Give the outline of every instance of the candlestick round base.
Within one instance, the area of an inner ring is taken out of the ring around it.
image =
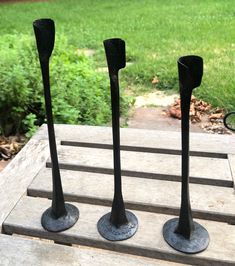
[[[136,232],[138,228],[138,222],[137,218],[132,212],[128,211],[126,211],[126,215],[128,222],[118,227],[117,227],[110,222],[110,219],[111,213],[108,213],[101,217],[97,224],[97,227],[100,234],[102,236],[106,239],[112,241],[118,241],[127,239],[133,236]]]
[[[164,224],[163,229],[163,236],[166,242],[174,249],[184,253],[193,254],[198,253],[206,249],[209,244],[209,235],[206,229],[202,226],[196,222],[194,222],[194,229],[191,235],[190,239],[187,239],[183,236],[177,233],[175,233],[176,227],[177,229],[179,219],[178,218],[174,218],[170,220],[169,220]]]
[[[78,208],[71,204],[65,203],[66,214],[61,217],[57,218],[54,215],[51,207],[46,210],[43,214],[41,219],[41,223],[44,229],[51,232],[60,232],[70,228],[71,227],[76,223],[79,217],[79,212]]]

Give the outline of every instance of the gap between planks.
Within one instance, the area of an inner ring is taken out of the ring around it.
[[[154,153],[168,154],[175,155],[181,155],[182,151],[181,150],[162,148],[156,148],[146,147],[136,146],[120,145],[120,149],[122,150],[129,151],[143,152]],[[61,140],[60,145],[68,146],[83,147],[91,148],[108,149],[113,149],[113,145],[112,144],[92,143],[88,142],[68,141],[70,140],[66,141]],[[213,158],[227,159],[228,158],[227,154],[223,153],[204,152],[202,151],[190,151],[190,156],[206,157]]]

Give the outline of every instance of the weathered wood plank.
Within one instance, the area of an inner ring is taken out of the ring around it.
[[[48,142],[44,140],[35,140],[31,139],[27,144],[16,156],[7,166],[0,174],[0,232],[2,223],[20,198],[26,191],[28,186],[39,171],[45,163],[49,155]]]
[[[131,175],[139,177],[152,178],[167,180],[180,181],[181,169],[181,156],[177,155],[171,155],[152,153],[126,151],[122,151],[121,154],[122,167],[123,175]],[[59,146],[58,151],[59,159],[61,168],[65,169],[89,171],[105,173],[112,173],[113,165],[113,154],[112,150],[79,147]],[[190,170],[191,182],[232,187],[233,183],[229,166],[228,160],[224,159],[200,157],[191,157],[190,162]]]
[[[111,209],[106,207],[83,204],[74,204],[79,207],[80,213],[80,217],[77,223],[67,231],[55,234],[43,230],[40,223],[42,213],[50,204],[50,200],[28,197],[23,197],[5,221],[3,225],[4,230],[8,235],[13,233],[33,236],[50,239],[61,242],[85,245],[131,254],[184,263],[203,265],[235,265],[235,227],[227,224],[211,221],[200,220],[199,223],[206,227],[210,235],[210,245],[204,252],[191,256],[175,251],[163,240],[162,233],[162,228],[165,222],[173,216],[136,211],[135,212],[139,220],[139,228],[137,233],[131,238],[124,241],[114,242],[110,242],[102,238],[97,231],[96,224],[101,216]]]
[[[178,266],[181,264],[137,256],[104,250],[84,247],[69,247],[62,245],[58,245],[37,240],[26,239],[21,237],[4,235],[0,234],[0,265],[21,266],[52,266],[56,265],[81,266],[108,266],[112,265],[117,266],[123,265],[128,266],[163,266]]]
[[[127,146],[144,148],[143,147],[158,149],[181,150],[181,137],[180,132],[148,130],[142,129],[137,129],[123,128],[120,130],[121,138],[121,144]],[[55,125],[56,135],[58,140],[89,143],[108,144],[112,144],[112,131],[110,127],[87,126],[67,125]],[[234,136],[199,133],[190,133],[190,145],[191,151],[215,153],[222,154],[235,154],[235,140]],[[37,139],[47,139],[46,128],[44,125],[34,137]]]
[[[129,177],[123,176],[122,182],[123,186],[123,192],[126,205],[128,208],[145,211],[178,215],[180,203],[181,184],[178,182],[173,182]],[[110,206],[113,198],[113,175],[81,172],[65,170],[61,170],[61,174],[64,192],[66,200],[73,201]],[[233,188],[218,187],[204,185],[190,184],[191,205],[193,209],[194,217],[204,219],[221,221],[235,224],[235,197]],[[42,197],[51,198],[51,169],[45,168],[41,170],[28,189],[28,195],[36,197]]]

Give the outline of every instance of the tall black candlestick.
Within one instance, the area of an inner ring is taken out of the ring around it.
[[[54,46],[55,34],[55,30],[54,21],[50,19],[40,19],[33,22],[33,25],[35,34],[41,69],[43,82],[46,111],[48,131],[50,152],[52,164],[52,177],[53,185],[52,206],[45,211],[42,216],[41,222],[43,227],[48,231],[57,232],[65,230],[69,228],[75,224],[79,216],[79,212],[77,208],[73,205],[69,204],[65,204],[64,199],[62,187],[57,153],[52,111],[50,87],[49,70],[49,60],[53,50]]]

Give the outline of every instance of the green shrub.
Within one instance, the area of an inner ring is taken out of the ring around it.
[[[51,90],[53,103],[54,123],[61,123],[100,125],[110,121],[110,95],[108,79],[106,75],[96,72],[91,59],[77,53],[75,47],[69,45],[65,36],[61,36],[56,39],[55,48],[50,62],[51,78]],[[3,134],[7,135],[19,132],[28,132],[28,136],[34,133],[36,126],[41,125],[45,120],[45,116],[43,92],[39,63],[34,38],[26,35],[3,35],[0,40],[0,130]],[[121,102],[122,109],[126,110],[129,102],[122,97]]]

